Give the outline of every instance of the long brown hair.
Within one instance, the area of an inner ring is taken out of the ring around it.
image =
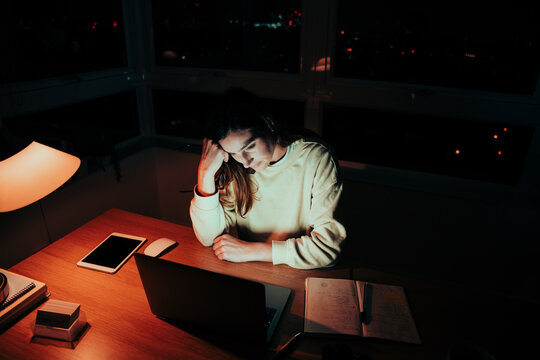
[[[214,117],[209,128],[208,137],[215,142],[223,140],[231,131],[250,130],[253,136],[257,138],[262,138],[271,142],[286,147],[301,136],[294,135],[279,122],[263,110],[257,98],[253,95],[241,89],[232,89],[225,93],[224,102],[220,110]],[[251,168],[246,168],[230,156],[228,162],[224,162],[221,168],[216,174],[216,184],[221,193],[220,200],[224,207],[235,209],[237,213],[244,217],[252,207],[256,197],[257,187],[250,176],[255,172]]]

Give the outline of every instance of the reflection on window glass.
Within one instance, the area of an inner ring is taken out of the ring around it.
[[[122,15],[121,0],[80,0],[76,1],[58,0],[47,1],[5,0],[0,3],[0,82],[15,82],[118,67],[126,65],[123,16]]]
[[[205,127],[208,121],[213,115],[215,109],[219,106],[222,99],[220,95],[153,89],[153,98],[154,116],[156,124],[156,133],[163,135],[182,137],[202,140],[205,133]],[[270,115],[282,122],[292,131],[297,132],[303,129],[304,115],[304,108],[305,106],[303,102],[268,99],[260,99],[263,107]]]
[[[324,111],[323,137],[334,146],[339,158],[343,160],[447,175],[514,185],[518,183],[530,143],[533,128],[491,123],[429,117],[407,114],[346,107],[337,107],[326,105]]]
[[[302,21],[301,0],[269,0],[259,1],[237,0],[228,1],[222,0],[179,0],[175,1],[155,0],[152,3],[156,64],[163,65],[193,67],[252,70],[274,72],[297,73],[299,69],[300,29]]]
[[[106,97],[20,117],[1,120],[3,125],[19,138],[29,141],[37,141],[82,158],[89,157],[101,157],[113,154],[115,145],[126,140],[139,135],[139,123],[138,119],[135,92],[129,92]]]
[[[405,3],[388,6],[374,2],[340,1],[336,39],[336,57],[335,76],[472,89],[529,94],[534,92],[540,69],[540,21],[532,3],[520,6],[506,3],[462,7],[452,2],[417,5]]]
[[[174,136],[197,139],[203,139],[206,122],[211,115],[211,111],[218,106],[220,96],[213,94],[194,93],[186,92],[154,89],[152,93],[156,133],[163,135]]]

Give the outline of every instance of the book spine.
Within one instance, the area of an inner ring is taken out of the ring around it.
[[[79,312],[80,308],[77,308],[74,312],[70,314],[66,314],[50,311],[38,310],[36,319],[36,323],[42,325],[53,327],[64,328],[69,328],[79,316]]]

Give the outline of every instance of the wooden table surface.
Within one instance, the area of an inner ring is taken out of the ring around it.
[[[193,333],[155,317],[150,311],[134,260],[130,258],[116,274],[109,274],[78,267],[76,263],[113,231],[144,237],[149,239],[139,252],[156,239],[166,237],[178,241],[178,246],[161,258],[240,277],[275,284],[292,289],[292,293],[282,318],[264,357],[270,358],[275,348],[283,344],[293,335],[303,329],[304,295],[304,279],[309,276],[359,279],[373,282],[403,285],[422,340],[422,345],[416,345],[370,339],[339,340],[351,349],[357,359],[447,359],[446,354],[449,346],[462,340],[475,342],[482,345],[490,352],[506,355],[529,351],[528,345],[535,342],[537,330],[525,332],[520,327],[534,325],[537,329],[538,306],[526,307],[504,300],[504,307],[495,297],[454,290],[421,281],[364,268],[351,268],[343,264],[333,268],[306,271],[268,263],[229,263],[216,258],[211,249],[203,247],[196,239],[191,228],[117,209],[111,209],[8,270],[46,283],[53,299],[80,303],[90,325],[81,338],[70,347],[63,342],[33,338],[33,326],[36,317],[37,307],[0,335],[0,359],[227,359],[239,358],[238,354]],[[320,359],[324,349],[338,340],[329,338],[306,338],[287,359]],[[518,328],[503,325],[502,317],[506,320]]]
[[[90,326],[73,349],[62,347],[62,343],[54,341],[43,344],[41,339],[32,338],[37,308],[0,335],[0,358],[13,359],[100,359],[175,358],[198,359],[229,359],[237,356],[187,332],[155,317],[150,311],[134,259],[130,258],[116,274],[109,274],[79,267],[75,264],[113,231],[144,237],[148,239],[139,252],[156,239],[165,237],[178,241],[178,246],[161,258],[236,276],[279,285],[292,289],[292,294],[269,349],[277,347],[303,328],[304,292],[304,279],[308,276],[335,277],[350,277],[350,269],[335,269],[307,271],[294,269],[284,265],[275,266],[269,263],[233,263],[221,261],[214,256],[211,249],[203,247],[196,239],[191,228],[116,209],[112,209],[98,217],[9,269],[9,270],[46,283],[53,299],[80,303]]]

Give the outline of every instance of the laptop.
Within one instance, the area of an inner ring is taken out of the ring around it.
[[[208,332],[225,334],[229,336],[257,336],[262,343],[269,343],[287,303],[291,290],[283,287],[244,279],[149,256],[135,252],[134,257],[150,308],[153,314],[160,318]]]

